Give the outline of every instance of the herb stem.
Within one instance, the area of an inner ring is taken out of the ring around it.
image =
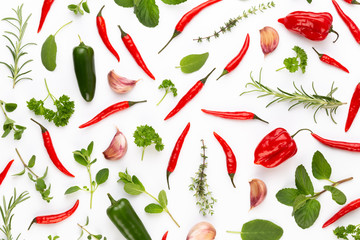
[[[351,180],[353,179],[353,177],[349,177],[349,178],[344,179],[333,183],[331,186],[335,187],[340,184]],[[325,190],[322,190],[322,191],[315,194],[310,198],[314,198],[314,199],[319,197],[319,196],[327,191],[328,190],[323,189]]]
[[[57,31],[54,35],[54,38],[56,36],[58,32],[62,30],[63,28],[73,22],[71,21],[69,22],[64,25],[59,29]]]
[[[227,233],[240,234],[243,232],[233,231],[226,231]]]
[[[15,150],[21,161],[25,168],[35,176],[37,180],[39,178],[28,166],[24,161],[19,152],[17,148],[15,148]]]
[[[158,106],[163,100],[169,92],[167,89],[164,95],[161,99],[156,105]]]
[[[92,209],[92,206],[93,194],[95,190],[94,189],[93,183],[92,176],[90,168],[90,162],[88,166],[87,165],[87,170],[89,175],[90,185],[90,209]]]
[[[5,110],[4,110],[3,106],[3,102],[1,101],[0,105],[1,109],[4,114],[6,118],[7,120],[8,118],[8,117]]]
[[[92,235],[86,228],[78,223],[76,224],[83,230],[90,235]]]
[[[50,97],[54,103],[56,99],[53,95],[52,95],[50,91],[47,83],[46,78],[44,79],[46,88],[48,95],[43,101],[45,101],[50,95]]]

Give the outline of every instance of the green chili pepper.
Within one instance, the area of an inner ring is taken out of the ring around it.
[[[79,45],[73,49],[73,57],[75,72],[78,84],[82,96],[88,103],[93,99],[95,92],[96,84],[96,80],[94,60],[94,51],[91,47],[84,44],[79,37],[80,41]]]
[[[142,222],[132,207],[130,203],[127,199],[123,198],[117,201],[114,200],[112,196],[109,193],[108,196],[111,202],[111,206],[107,210],[107,214],[110,219],[113,223],[127,240],[151,240],[151,238]]]

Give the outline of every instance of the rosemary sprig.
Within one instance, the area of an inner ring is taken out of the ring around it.
[[[24,50],[25,47],[31,45],[37,45],[34,43],[28,43],[23,45],[22,42],[25,33],[29,18],[31,17],[31,14],[27,17],[25,21],[23,21],[22,10],[23,4],[16,9],[12,9],[15,13],[17,18],[10,17],[2,19],[2,20],[7,22],[11,25],[16,28],[17,32],[5,31],[4,37],[9,41],[10,45],[6,46],[9,50],[13,58],[13,64],[6,63],[1,61],[0,64],[4,64],[11,72],[11,76],[7,76],[13,80],[13,89],[17,83],[22,80],[32,80],[31,78],[24,76],[32,71],[30,70],[23,72],[21,71],[24,66],[34,60],[30,59],[21,64],[19,61],[21,57],[27,54]],[[11,37],[14,39],[12,41]]]
[[[336,114],[337,108],[342,105],[346,104],[334,98],[333,93],[339,88],[334,88],[334,82],[332,85],[330,91],[326,96],[318,95],[314,87],[314,83],[312,83],[312,88],[315,94],[308,94],[301,85],[299,89],[293,82],[293,84],[296,92],[292,93],[287,92],[277,87],[277,91],[265,86],[261,82],[261,76],[262,68],[259,74],[259,81],[255,81],[252,76],[252,72],[250,73],[250,77],[253,82],[247,83],[245,87],[251,86],[255,88],[254,90],[244,92],[240,94],[240,96],[247,93],[256,92],[263,93],[257,98],[268,96],[273,96],[275,99],[270,102],[266,107],[267,107],[274,103],[287,101],[293,104],[287,109],[290,110],[294,107],[298,105],[303,104],[305,109],[310,108],[316,108],[313,117],[316,124],[316,115],[319,110],[325,110],[326,114],[331,118],[334,123],[336,123],[333,117],[333,114]]]
[[[11,235],[11,230],[12,226],[11,225],[14,214],[12,214],[13,209],[19,204],[24,201],[31,197],[29,195],[28,197],[28,192],[26,191],[22,193],[17,197],[16,193],[16,189],[14,187],[14,194],[10,199],[8,205],[6,202],[5,196],[3,196],[3,206],[0,206],[0,211],[2,218],[3,222],[3,226],[0,229],[5,235],[6,236],[6,240],[13,240],[12,233]],[[19,239],[20,235],[21,234],[19,234],[16,239]]]
[[[232,28],[236,26],[238,22],[244,19],[249,17],[251,15],[255,15],[259,12],[258,11],[262,12],[265,10],[275,7],[275,3],[272,1],[266,4],[264,3],[260,4],[257,6],[253,6],[249,9],[248,10],[243,12],[242,14],[235,18],[230,18],[224,25],[219,28],[219,30],[215,30],[213,34],[208,36],[196,38],[192,40],[199,42],[200,43],[204,40],[210,41],[211,38],[218,38],[220,35],[220,33],[225,34],[226,32],[230,32]]]
[[[189,190],[191,191],[195,191],[194,195],[196,199],[197,203],[196,203],[200,208],[199,212],[204,216],[208,214],[213,215],[214,213],[213,206],[214,204],[217,200],[212,196],[212,192],[209,191],[209,186],[207,183],[207,176],[205,173],[205,169],[207,168],[207,164],[206,159],[208,158],[205,154],[206,147],[203,139],[201,140],[202,144],[201,148],[203,152],[201,154],[202,160],[202,164],[200,164],[198,172],[196,172],[196,176],[195,178],[191,178],[193,182],[193,183],[189,185]]]

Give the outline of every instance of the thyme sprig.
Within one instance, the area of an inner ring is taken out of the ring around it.
[[[217,200],[212,196],[212,192],[209,191],[209,186],[207,183],[207,176],[205,173],[205,169],[207,168],[207,164],[206,159],[208,158],[206,155],[205,151],[207,147],[205,146],[204,141],[203,139],[201,140],[202,144],[201,148],[203,152],[201,153],[202,163],[203,164],[200,164],[198,172],[196,172],[195,177],[191,178],[193,182],[193,183],[189,185],[189,190],[191,191],[195,191],[194,195],[196,199],[197,203],[196,203],[200,208],[199,212],[204,216],[208,214],[213,215],[214,213],[214,204]]]
[[[243,12],[242,14],[235,18],[230,18],[225,24],[218,29],[220,30],[215,30],[213,34],[208,36],[196,38],[192,40],[199,42],[200,43],[204,40],[210,41],[212,37],[213,38],[217,38],[220,37],[220,33],[225,34],[226,32],[230,32],[232,28],[236,26],[238,22],[249,17],[251,15],[255,15],[259,12],[263,12],[265,10],[275,7],[275,3],[272,1],[266,4],[264,3],[260,4],[257,6],[253,6],[249,9],[248,10]]]
[[[16,13],[16,18],[10,17],[2,19],[2,20],[7,22],[11,25],[16,28],[17,32],[5,31],[4,37],[7,39],[10,44],[6,46],[9,50],[13,58],[13,64],[2,62],[0,63],[6,66],[11,72],[11,76],[7,76],[13,80],[13,89],[17,83],[22,80],[33,80],[25,75],[33,70],[21,71],[24,66],[34,60],[30,59],[23,63],[19,63],[21,57],[27,54],[24,50],[25,47],[31,45],[37,45],[34,43],[27,43],[23,45],[22,42],[25,33],[29,18],[31,17],[31,14],[27,17],[25,21],[23,21],[22,10],[23,4],[16,9],[11,9]]]
[[[247,83],[245,87],[251,86],[256,89],[250,91],[246,91],[240,94],[240,96],[247,93],[256,92],[263,93],[257,98],[268,96],[273,96],[275,99],[270,102],[266,107],[267,107],[274,103],[287,101],[293,104],[287,109],[290,110],[294,107],[298,105],[303,104],[305,109],[311,108],[316,109],[313,116],[315,123],[317,123],[316,119],[316,115],[319,110],[325,110],[326,114],[331,118],[334,123],[336,123],[332,115],[335,114],[339,106],[346,104],[334,98],[333,94],[338,88],[334,88],[334,82],[332,85],[330,91],[326,96],[318,95],[314,87],[314,83],[312,84],[312,88],[315,94],[309,94],[304,90],[302,86],[298,87],[293,83],[295,89],[294,93],[289,93],[277,87],[277,91],[266,86],[261,83],[261,74],[262,70],[260,70],[259,76],[259,80],[255,81],[252,76],[252,72],[250,73],[250,77],[253,82]]]

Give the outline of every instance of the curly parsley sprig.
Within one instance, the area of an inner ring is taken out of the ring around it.
[[[349,239],[350,235],[354,240],[359,240],[360,238],[360,224],[356,225],[353,225],[351,224],[346,227],[344,226],[340,226],[333,230],[334,235],[338,238],[336,239],[342,239],[349,240],[350,238]]]
[[[293,73],[301,69],[302,73],[305,73],[306,71],[307,62],[308,58],[306,53],[305,50],[304,50],[298,46],[295,46],[291,49],[295,51],[296,55],[296,57],[291,57],[284,59],[283,63],[284,63],[285,66],[276,70],[277,71],[279,71],[286,68],[287,70],[288,68],[289,72]]]
[[[149,146],[153,144],[155,144],[155,148],[157,151],[161,151],[164,149],[164,145],[162,142],[162,138],[158,135],[160,134],[156,133],[153,127],[146,125],[141,125],[140,127],[139,125],[133,135],[134,139],[134,143],[139,147],[143,148],[142,152],[142,156],[141,160],[143,160],[145,149]]]
[[[177,95],[177,89],[172,81],[168,79],[164,79],[166,80],[163,80],[161,84],[159,85],[158,89],[165,89],[165,93],[161,100],[156,104],[159,105],[167,95],[168,93],[172,92],[173,96],[176,97]]]

